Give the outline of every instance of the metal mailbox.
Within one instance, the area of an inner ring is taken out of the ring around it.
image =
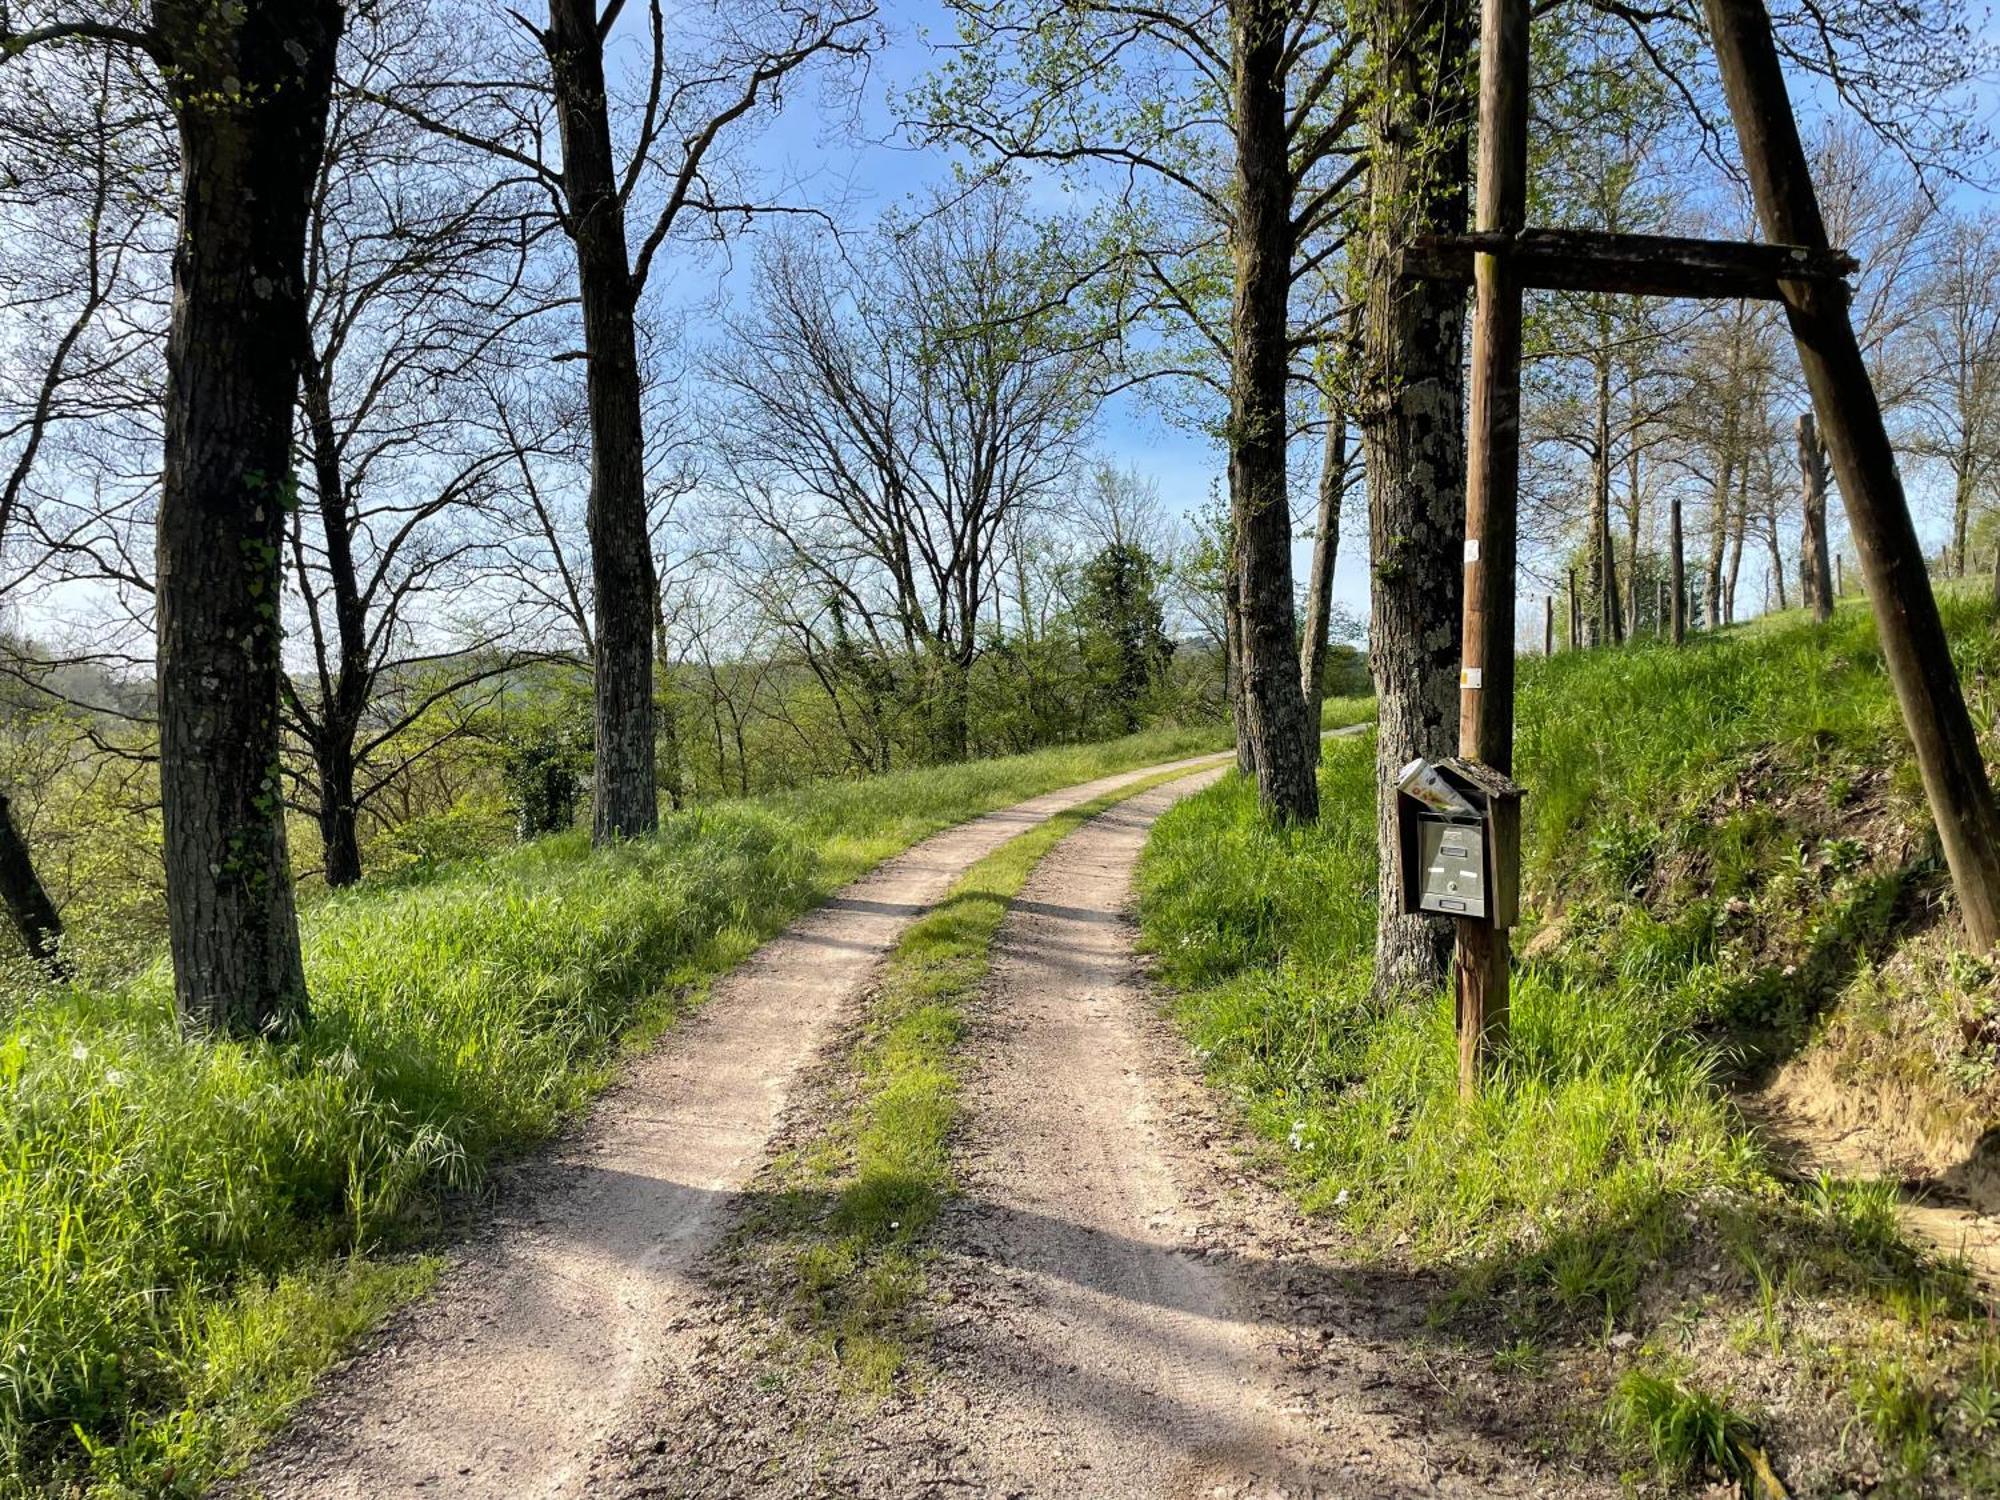
[[[1519,788],[1507,778],[1483,765],[1455,758],[1436,762],[1414,761],[1402,769],[1397,779],[1398,853],[1403,913],[1428,912],[1485,922],[1496,927],[1512,927],[1518,919]]]

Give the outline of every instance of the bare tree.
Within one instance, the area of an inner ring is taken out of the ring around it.
[[[2000,470],[2000,238],[1991,219],[1953,219],[1941,240],[1924,293],[1924,312],[1915,334],[1923,373],[1915,401],[1916,431],[1912,445],[1918,454],[1942,464],[1952,479],[1952,552],[1955,571],[1962,577],[1966,570],[1975,500]]]
[[[646,441],[637,321],[641,298],[663,249],[677,236],[706,231],[785,207],[728,177],[726,147],[742,121],[777,107],[787,80],[816,62],[864,57],[873,41],[874,5],[858,0],[829,9],[779,0],[747,10],[715,4],[678,8],[670,26],[664,0],[645,6],[645,56],[630,101],[619,94],[605,62],[625,0],[549,0],[547,26],[536,26],[512,11],[507,43],[475,29],[500,56],[482,75],[503,80],[467,82],[451,56],[440,78],[416,72],[381,97],[439,134],[487,152],[507,174],[521,174],[545,193],[551,214],[574,244],[592,445],[588,519],[591,553],[596,734],[593,829],[600,842],[645,833],[657,826],[653,668],[657,606],[646,489]],[[626,129],[622,152],[613,127],[614,104]]]
[[[999,563],[1012,520],[1051,499],[1073,476],[1078,442],[1102,389],[1107,333],[1101,323],[1069,305],[1073,278],[1056,244],[1059,229],[1032,226],[1015,194],[991,186],[878,236],[865,280],[821,250],[792,238],[764,257],[754,315],[737,326],[714,371],[729,400],[721,429],[734,494],[750,526],[771,539],[810,587],[793,612],[793,629],[823,638],[835,631],[861,639],[872,665],[897,660],[919,675],[936,754],[960,759],[968,752],[967,691],[983,613],[1002,585]]]

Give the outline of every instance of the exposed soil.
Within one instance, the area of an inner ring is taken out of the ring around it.
[[[697,1358],[664,1386],[649,1417],[622,1434],[601,1491],[616,1495],[1362,1496],[1588,1494],[1599,1487],[1544,1465],[1509,1442],[1500,1411],[1460,1385],[1444,1389],[1403,1346],[1419,1334],[1433,1288],[1351,1267],[1253,1167],[1145,986],[1125,911],[1133,866],[1153,818],[1199,782],[1191,778],[1123,802],[1063,842],[1032,875],[997,943],[994,972],[967,1041],[973,1064],[960,1143],[961,1196],[951,1208],[928,1282],[930,1332],[920,1374],[884,1400],[842,1394],[827,1362],[790,1337],[754,1255],[712,1269],[709,1295],[687,1311]],[[823,1125],[833,1078],[789,1120],[784,1136],[803,1144]]]
[[[272,1496],[559,1496],[589,1489],[610,1438],[697,1353],[687,1312],[701,1290],[691,1273],[730,1223],[726,1209],[760,1166],[794,1084],[910,921],[938,899],[967,866],[1042,819],[1151,773],[1139,770],[1052,793],[939,834],[843,890],[718,983],[706,1006],[630,1069],[574,1134],[516,1174],[478,1239],[461,1248],[434,1295],[392,1317],[357,1356],[331,1372],[285,1434],[263,1454],[239,1488]]]

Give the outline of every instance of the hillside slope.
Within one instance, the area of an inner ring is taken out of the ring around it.
[[[1911,1237],[1897,1202],[1907,1184],[1857,1161],[1824,1175],[1788,1152],[1817,1138],[1816,1120],[1874,1118],[1884,1097],[1899,1101],[1891,1135],[1932,1164],[1918,1187],[1934,1198],[1974,1186],[1997,1112],[1994,973],[1953,950],[1948,893],[1865,611],[1849,605],[1824,629],[1787,618],[1670,648],[1652,644],[1527,664],[1516,765],[1526,789],[1526,887],[1512,1041],[1497,1086],[1470,1112],[1457,1106],[1449,1006],[1380,1011],[1369,998],[1374,880],[1371,754],[1337,749],[1324,766],[1326,821],[1302,834],[1264,831],[1242,787],[1220,787],[1164,818],[1142,872],[1143,924],[1191,1039],[1279,1153],[1306,1207],[1339,1218],[1361,1253],[1435,1274],[1445,1340],[1432,1356],[1457,1401],[1481,1403],[1527,1440],[1587,1450],[1673,1475],[1746,1474],[1764,1446],[1804,1494],[1873,1485],[1908,1493],[1982,1493],[2000,1482],[1987,1448],[2000,1413],[2000,1347],[1984,1317],[1989,1293],[1958,1264]],[[1991,745],[2000,647],[1990,606],[1969,597],[1946,601],[1961,676]]]

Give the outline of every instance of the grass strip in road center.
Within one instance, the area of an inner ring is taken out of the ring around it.
[[[836,1126],[776,1168],[779,1184],[767,1211],[747,1224],[748,1252],[772,1270],[767,1285],[837,1360],[845,1383],[869,1391],[887,1391],[908,1358],[915,1328],[909,1311],[923,1288],[928,1233],[953,1187],[949,1146],[958,1118],[965,1009],[988,977],[993,942],[1015,899],[1042,858],[1078,827],[1117,804],[1190,772],[1184,768],[1153,776],[1050,817],[968,868],[940,903],[907,930],[889,960],[843,1071],[850,1097]]]

